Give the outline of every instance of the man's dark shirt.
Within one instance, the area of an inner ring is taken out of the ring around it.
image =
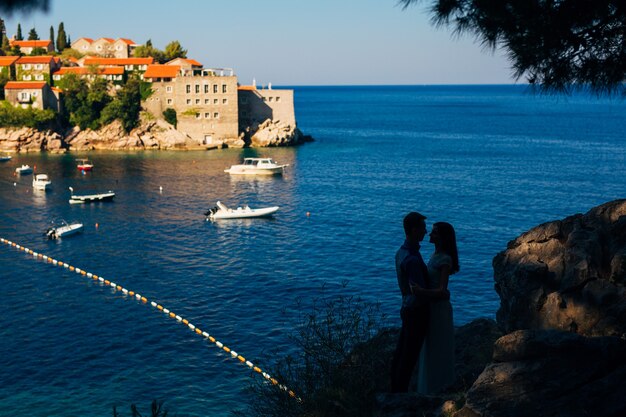
[[[420,247],[419,243],[412,243],[405,240],[404,244],[400,248],[396,254],[396,268],[398,284],[403,297],[403,306],[414,303],[417,299],[411,292],[410,285],[416,285],[427,290],[428,286],[428,270],[419,251]]]

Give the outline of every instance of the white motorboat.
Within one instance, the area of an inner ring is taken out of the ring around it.
[[[0,162],[6,162],[11,160],[13,158],[9,155],[0,155]]]
[[[205,214],[207,220],[236,219],[248,218],[269,217],[280,208],[277,206],[263,208],[253,209],[248,206],[240,207],[233,209],[229,208],[218,200],[215,207],[207,211]]]
[[[59,238],[64,237],[78,233],[82,231],[84,227],[82,223],[75,222],[70,224],[62,220],[62,225],[57,227],[54,226],[49,228],[45,233],[48,239],[55,239]]]
[[[52,183],[47,174],[36,174],[33,179],[32,183],[34,188],[38,190],[45,190],[49,188],[51,184]]]
[[[33,168],[28,165],[22,165],[22,166],[15,169],[15,172],[19,175],[25,175],[30,174],[33,172]]]
[[[270,158],[244,158],[243,164],[233,165],[228,169],[224,170],[224,172],[234,175],[283,175],[284,169],[289,164],[278,164]]]
[[[75,195],[73,187],[69,187],[71,192],[71,196],[69,202],[71,204],[81,204],[94,202],[107,201],[112,201],[115,196],[114,192],[109,190],[109,191],[102,193],[93,194]]]

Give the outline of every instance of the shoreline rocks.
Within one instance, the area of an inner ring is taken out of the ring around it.
[[[0,128],[0,152],[42,152],[61,153],[69,151],[110,150],[204,150],[220,147],[215,145],[209,146],[193,139],[188,135],[161,119],[143,120],[139,126],[127,134],[118,120],[95,131],[90,129],[81,130],[77,126],[61,134],[50,130],[41,131],[33,128]],[[249,146],[255,147],[293,146],[312,141],[311,137],[302,133],[297,127],[284,124],[279,121],[268,120],[242,132],[238,139],[222,142],[221,147],[241,148]]]

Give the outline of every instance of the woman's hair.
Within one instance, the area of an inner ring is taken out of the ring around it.
[[[459,266],[458,253],[456,239],[456,235],[454,229],[452,225],[446,222],[438,222],[433,225],[433,227],[436,227],[440,238],[440,243],[442,251],[450,256],[452,260],[451,271],[450,273],[453,274],[459,271]]]

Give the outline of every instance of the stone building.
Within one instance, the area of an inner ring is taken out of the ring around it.
[[[10,46],[19,46],[21,54],[30,55],[35,48],[39,48],[43,49],[47,53],[54,52],[54,46],[51,40],[23,40],[21,41],[13,39],[9,41]]]
[[[4,76],[8,80],[14,80],[16,71],[15,65],[16,61],[21,57],[17,56],[0,56],[0,74]]]
[[[51,109],[55,111],[59,111],[59,98],[51,88],[48,83],[41,81],[20,82],[16,81],[8,81],[4,88],[5,98],[10,104],[17,106],[21,106],[25,108],[29,106],[42,110]]]
[[[148,66],[154,62],[153,57],[139,58],[111,58],[89,57],[85,57],[78,60],[79,66],[84,67],[96,66],[109,67],[122,67],[128,73],[136,73],[140,75],[147,70]]]
[[[268,119],[277,122],[279,121],[287,125],[295,127],[296,123],[293,96],[293,90],[287,89],[273,89],[270,87],[263,89],[259,89],[254,85],[250,86],[240,86],[238,89],[239,111],[239,122],[242,130],[246,127],[261,123]]]
[[[83,37],[71,43],[71,47],[84,55],[94,54],[101,57],[112,58],[130,58],[134,49],[139,45],[130,39],[122,38],[115,39],[103,37],[96,40],[89,38]]]
[[[146,81],[152,82],[153,93],[144,104],[145,108],[157,117],[163,117],[163,113],[166,109],[170,108],[176,111],[178,124],[177,129],[186,133],[200,143],[209,145],[218,144],[237,139],[239,131],[239,122],[237,92],[237,78],[231,69],[210,69],[194,70],[186,69],[179,65],[150,65],[143,76]]]
[[[85,79],[92,80],[97,77],[102,78],[111,82],[115,86],[123,84],[125,77],[125,72],[123,67],[62,67],[52,73],[52,79],[55,84],[62,80],[67,74],[75,74]]]
[[[15,62],[16,68],[16,81],[44,81],[50,84],[51,80],[51,73],[61,67],[60,59],[50,56],[22,56]]]

